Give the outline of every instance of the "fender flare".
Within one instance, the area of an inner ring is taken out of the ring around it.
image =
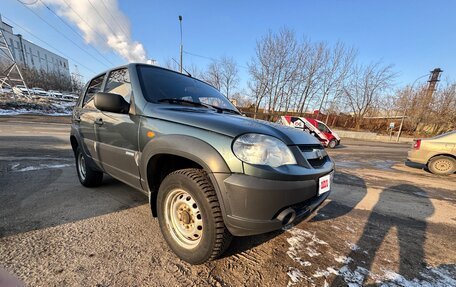
[[[186,158],[195,162],[202,166],[207,173],[231,173],[230,169],[221,155],[215,148],[206,142],[194,137],[185,135],[164,135],[150,141],[146,144],[141,153],[140,170],[142,175],[147,175],[147,166],[149,161],[153,156],[161,154],[167,154],[179,156]]]
[[[166,154],[180,156],[193,161],[200,165],[207,173],[215,189],[220,205],[224,219],[226,215],[226,206],[218,180],[214,173],[221,174],[231,174],[231,171],[223,158],[215,148],[206,142],[194,137],[185,135],[164,135],[152,140],[148,143],[147,143],[142,151],[139,164],[140,172],[144,184],[143,188],[149,194],[149,202],[152,209],[152,194],[153,190],[149,187],[149,181],[147,177],[147,170],[150,160],[155,156],[162,154]]]

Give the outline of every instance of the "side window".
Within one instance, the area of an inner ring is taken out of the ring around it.
[[[329,132],[329,131],[325,125],[321,123],[318,123],[318,129],[323,132]]]
[[[121,69],[115,70],[110,72],[105,88],[105,92],[117,94],[123,96],[126,101],[130,104],[131,92],[131,85],[128,70],[126,67]]]
[[[94,94],[101,91],[101,88],[103,81],[105,75],[104,74],[94,79],[90,82],[85,95],[83,103],[83,106],[86,106],[88,102],[90,102],[92,99]]]

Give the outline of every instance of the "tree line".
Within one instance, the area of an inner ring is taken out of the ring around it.
[[[48,72],[42,69],[40,70],[32,68],[27,68],[23,65],[19,65],[20,70],[24,80],[28,88],[37,87],[42,88],[46,90],[54,90],[77,93],[81,91],[84,84],[81,80],[73,75],[68,76],[60,74],[56,72],[52,71]],[[3,72],[12,64],[5,61],[0,61],[0,75],[3,75]],[[11,78],[19,78],[19,76],[14,74]]]
[[[427,84],[411,90],[409,86],[397,88],[395,81],[398,75],[393,65],[380,62],[362,63],[358,58],[358,52],[354,47],[350,47],[341,42],[331,45],[324,42],[315,42],[307,38],[299,39],[292,30],[284,28],[277,32],[271,31],[256,41],[255,53],[247,64],[248,75],[247,90],[239,90],[239,66],[233,58],[225,57],[214,59],[203,71],[192,65],[187,68],[193,75],[208,82],[228,97],[237,101],[238,105],[251,108],[255,117],[261,110],[267,120],[272,120],[279,114],[294,113],[302,116],[312,108],[324,113],[343,114],[352,118],[354,128],[359,129],[367,125],[366,118],[375,117],[392,117],[406,116],[408,130],[415,132],[428,132],[432,134],[456,128],[456,81],[440,83],[431,99],[424,97]],[[177,69],[173,62],[167,62],[166,67]]]

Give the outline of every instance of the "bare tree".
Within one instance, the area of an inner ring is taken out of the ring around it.
[[[217,90],[221,91],[223,83],[223,71],[222,66],[219,61],[215,60],[209,64],[209,65],[202,78],[208,83],[215,87]]]
[[[325,103],[333,101],[336,98],[342,93],[342,88],[344,83],[348,79],[356,57],[357,51],[353,48],[348,48],[342,43],[338,42],[334,47],[326,50],[324,58],[325,60],[323,70],[321,77],[321,83],[320,87],[321,91],[321,101],[318,110],[320,111]]]
[[[427,92],[428,84],[423,84],[412,89],[409,85],[398,90],[395,96],[395,102],[396,109],[400,111],[401,116],[406,109],[407,121],[409,124],[409,132],[413,132],[416,134],[425,134],[432,135],[455,129],[456,127],[456,83],[446,80],[438,86],[431,100],[427,96]]]
[[[379,63],[376,63],[363,66],[358,65],[353,68],[351,77],[344,89],[344,94],[354,116],[356,124],[356,128],[359,129],[362,123],[363,118],[371,108],[380,95],[392,86],[393,81],[395,77],[395,74],[392,70],[392,65],[387,65],[385,66]]]
[[[223,57],[220,61],[221,68],[222,72],[222,83],[221,87],[222,91],[229,100],[231,96],[231,94],[237,87],[239,83],[239,73],[236,62],[233,58]]]
[[[283,29],[276,34],[270,32],[256,43],[255,56],[248,65],[251,78],[249,86],[255,98],[255,113],[257,113],[259,107],[265,99],[268,112],[271,118],[274,113],[284,102],[291,95],[290,93],[293,89],[293,80],[298,74],[298,70],[299,64],[297,60],[297,56],[299,52],[298,45],[295,35],[291,30]]]
[[[300,69],[300,74],[298,90],[299,90],[299,98],[297,107],[297,111],[301,114],[306,111],[311,101],[319,91],[320,87],[324,64],[327,60],[326,53],[326,44],[320,43],[313,44],[305,40],[301,45],[299,57]]]

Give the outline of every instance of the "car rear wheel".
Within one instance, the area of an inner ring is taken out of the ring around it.
[[[334,139],[333,139],[328,143],[328,147],[332,149],[334,149],[337,145],[337,141]]]
[[[431,158],[427,166],[430,171],[435,174],[442,175],[448,175],[453,174],[456,170],[456,161],[454,158],[447,156],[438,156]]]
[[[86,158],[82,152],[79,147],[78,147],[75,152],[76,164],[76,168],[79,180],[82,185],[88,187],[93,187],[101,185],[103,177],[103,173],[92,169],[88,164],[87,166],[87,162]]]
[[[157,205],[158,217],[161,230],[166,241],[175,254],[183,260],[193,264],[200,264],[216,258],[222,254],[228,246],[231,240],[232,236],[227,229],[224,224],[220,207],[215,191],[211,182],[207,175],[203,170],[195,169],[183,169],[174,172],[165,177],[160,186],[157,201]]]

